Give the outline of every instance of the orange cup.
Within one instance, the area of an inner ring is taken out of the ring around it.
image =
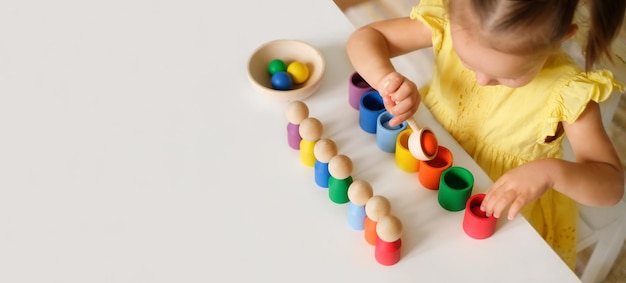
[[[420,160],[419,165],[419,170],[418,177],[420,184],[424,187],[428,189],[434,190],[438,190],[439,188],[441,174],[447,169],[451,167],[453,163],[453,156],[451,151],[447,148],[442,146],[438,146],[438,152],[436,156],[431,160],[426,161],[424,160]]]

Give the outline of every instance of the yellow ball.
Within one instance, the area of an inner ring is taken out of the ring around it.
[[[298,61],[294,61],[287,66],[287,73],[289,73],[292,77],[294,83],[299,84],[303,83],[308,79],[309,75],[309,70],[307,66],[303,63]]]

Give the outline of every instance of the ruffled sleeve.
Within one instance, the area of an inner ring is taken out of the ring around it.
[[[556,122],[560,121],[564,121],[571,124],[576,121],[581,114],[585,109],[588,103],[592,101],[599,103],[608,99],[614,92],[624,92],[624,85],[616,81],[610,71],[604,70],[599,70],[586,73],[581,72],[566,80],[558,92],[556,96],[554,111],[545,126],[543,136],[549,136],[554,134],[556,130]]]
[[[444,31],[448,23],[446,16],[446,9],[442,0],[421,0],[417,6],[413,7],[409,18],[419,20],[428,26],[432,31],[432,43],[435,54],[439,53],[443,40]]]

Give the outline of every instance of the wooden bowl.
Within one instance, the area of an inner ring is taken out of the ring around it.
[[[298,40],[279,39],[268,42],[258,47],[252,54],[249,59],[248,66],[248,77],[256,92],[286,101],[301,100],[315,93],[321,82],[325,69],[325,61],[320,51],[308,43]],[[289,90],[277,90],[272,88],[268,68],[268,64],[275,59],[281,59],[287,64],[295,61],[299,61],[305,64],[309,70],[309,76],[307,80],[300,84],[294,84],[293,88]]]

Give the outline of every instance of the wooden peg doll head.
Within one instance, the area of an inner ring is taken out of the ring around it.
[[[393,242],[401,238],[403,227],[401,221],[396,217],[390,214],[380,217],[376,226],[376,233],[380,239],[386,242]]]
[[[322,123],[316,118],[312,117],[308,117],[301,121],[299,128],[299,132],[302,139],[309,141],[318,141],[321,137],[323,129]]]
[[[300,124],[303,120],[309,117],[309,111],[308,107],[304,102],[300,101],[292,101],[287,105],[286,116],[287,119],[289,123],[296,124],[296,125]]]
[[[381,195],[377,195],[370,198],[366,203],[365,209],[367,217],[374,221],[377,221],[383,216],[389,215],[391,211],[391,204],[388,199]]]
[[[328,165],[328,170],[331,176],[337,179],[343,179],[347,178],[352,174],[353,166],[352,160],[347,156],[342,154],[338,154],[331,158]]]
[[[354,180],[348,188],[348,197],[351,202],[356,205],[361,206],[365,205],[368,200],[373,196],[373,190],[371,185],[367,182],[363,180]]]
[[[329,139],[321,139],[316,142],[316,143],[314,147],[314,154],[315,158],[321,162],[325,163],[329,162],[331,158],[338,154],[338,151],[337,146],[335,142]]]

